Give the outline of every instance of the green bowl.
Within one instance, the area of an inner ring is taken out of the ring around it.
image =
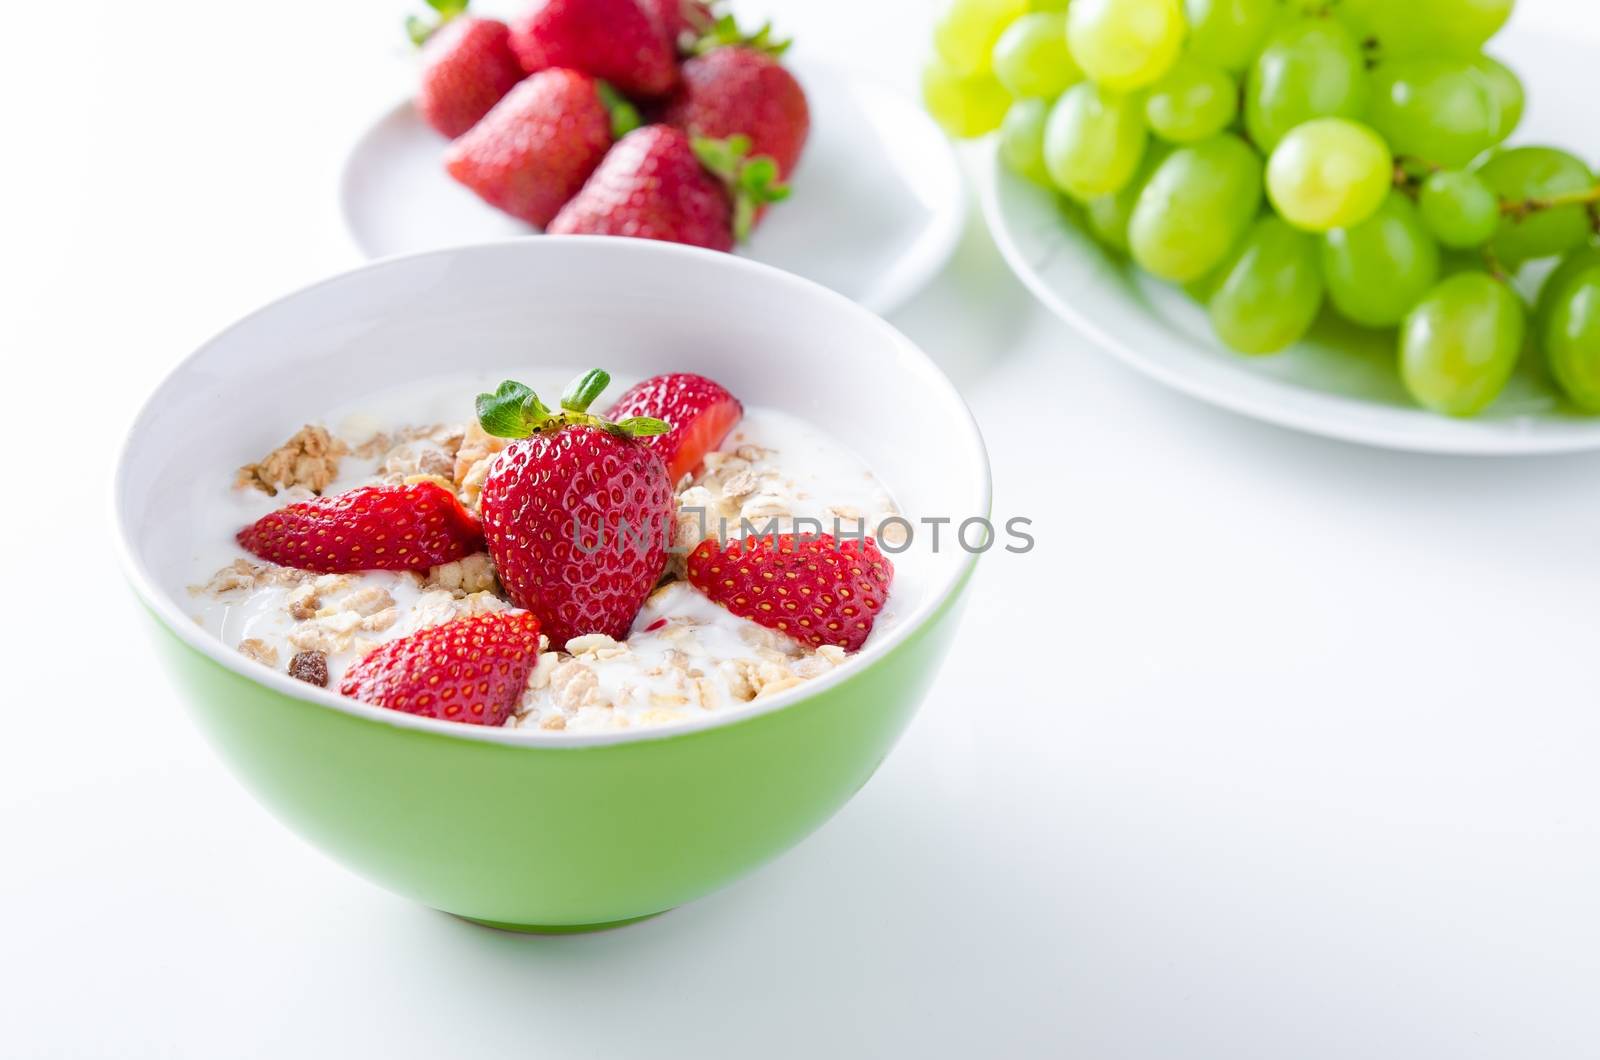
[[[911,518],[988,516],[990,485],[981,436],[953,387],[915,347],[881,320],[820,286],[734,257],[644,241],[539,238],[452,249],[374,263],[293,294],[240,321],[185,360],[150,398],[124,445],[113,502],[127,575],[149,611],[164,658],[206,734],[251,791],[292,829],[369,880],[427,905],[497,927],[546,932],[582,931],[647,917],[716,890],[798,842],[838,810],[872,775],[912,716],[951,645],[976,556],[959,548],[928,551],[901,620],[848,665],[779,696],[690,727],[579,736],[464,726],[387,711],[308,686],[246,659],[199,628],[185,610],[195,557],[214,549],[192,517],[238,465],[266,450],[310,415],[388,385],[466,371],[529,375],[541,365],[600,363],[622,377],[692,369],[718,378],[751,403],[782,407],[836,432],[874,469]]]

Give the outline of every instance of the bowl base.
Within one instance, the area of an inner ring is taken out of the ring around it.
[[[546,935],[564,935],[600,932],[632,925],[662,915],[663,911],[637,917],[602,923],[574,925],[528,925],[494,921],[452,914],[459,919],[476,925],[501,931],[523,934]]]

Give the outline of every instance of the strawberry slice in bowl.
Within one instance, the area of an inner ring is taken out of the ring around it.
[[[606,414],[609,419],[619,421],[634,417],[648,417],[663,420],[671,426],[668,432],[642,440],[666,463],[670,481],[675,484],[700,466],[706,455],[719,447],[743,416],[743,406],[731,392],[711,379],[691,373],[672,373],[645,380],[626,391]]]
[[[343,573],[369,570],[424,571],[436,565],[457,561],[483,548],[483,532],[479,521],[464,509],[453,493],[431,480],[398,485],[369,485],[338,494],[318,497],[277,510],[237,532],[239,545],[261,559],[289,568],[328,573]]]
[[[387,642],[360,660],[346,674],[340,686],[341,695],[404,713],[467,724],[502,726],[521,698],[538,658],[540,643],[539,623],[533,615],[521,611],[493,613],[458,619]]]

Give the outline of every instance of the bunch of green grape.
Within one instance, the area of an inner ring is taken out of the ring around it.
[[[1301,340],[1327,304],[1358,326],[1396,331],[1399,373],[1416,402],[1440,413],[1470,417],[1495,401],[1529,344],[1547,360],[1554,383],[1582,410],[1600,413],[1600,188],[1585,161],[1555,147],[1502,147],[1521,119],[1525,92],[1516,75],[1481,49],[1511,15],[1512,0],[948,0],[934,27],[935,53],[922,75],[925,106],[952,135],[971,138],[999,129],[999,151],[1009,168],[1075,201],[1093,235],[1155,276],[1183,285],[1205,303],[1219,339],[1244,354],[1273,354]],[[1526,262],[1560,257],[1531,311],[1512,284]]]

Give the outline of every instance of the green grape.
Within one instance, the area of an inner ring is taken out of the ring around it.
[[[1539,291],[1534,312],[1536,332],[1542,332],[1546,322],[1571,280],[1581,273],[1600,264],[1600,246],[1584,246],[1570,252],[1545,279]]]
[[[1384,137],[1394,152],[1449,167],[1463,166],[1502,139],[1501,97],[1491,77],[1469,61],[1448,57],[1418,56],[1385,62],[1372,73],[1372,92],[1366,120]]]
[[[1144,270],[1176,283],[1188,283],[1203,277],[1220,263],[1259,210],[1262,191],[1260,156],[1235,135],[1223,134],[1193,145],[1177,148],[1161,163],[1139,195],[1129,226],[1128,237],[1133,257]]]
[[[1266,188],[1276,211],[1293,225],[1316,233],[1356,225],[1372,215],[1387,196],[1393,181],[1393,160],[1384,141],[1365,125],[1342,118],[1319,118],[1296,127],[1273,150],[1267,167]]]
[[[1070,0],[1028,0],[1028,10],[1032,12],[1064,12],[1068,7]]]
[[[1237,114],[1238,90],[1232,78],[1220,69],[1203,65],[1188,59],[1182,59],[1164,77],[1149,89],[1145,99],[1145,115],[1150,128],[1159,136],[1174,143],[1193,143],[1224,131]]]
[[[1323,239],[1320,260],[1330,299],[1344,317],[1363,326],[1380,328],[1398,325],[1437,281],[1440,269],[1440,251],[1423,224],[1416,207],[1404,195],[1390,195],[1375,215],[1356,226],[1332,230]]]
[[[1020,98],[1055,98],[1083,76],[1072,59],[1067,47],[1064,14],[1038,13],[1023,16],[1006,28],[995,45],[992,58],[994,74],[1013,96]]]
[[[1374,37],[1383,55],[1393,57],[1416,54],[1448,54],[1465,55],[1477,50],[1501,28],[1511,13],[1515,0],[1342,0],[1338,12],[1363,35]]]
[[[1600,264],[1591,263],[1588,267],[1567,278],[1558,296],[1549,307],[1548,315],[1540,322],[1538,337],[1547,364],[1560,387],[1574,403],[1587,412],[1600,412]]]
[[[1050,107],[1046,101],[1038,99],[1024,99],[1014,102],[1007,112],[1000,128],[999,147],[1002,158],[1009,168],[1035,182],[1054,188],[1044,161],[1044,131]]]
[[[1523,345],[1526,325],[1523,303],[1507,285],[1484,273],[1462,272],[1443,281],[1431,290],[1406,319],[1400,335],[1400,362],[1402,378],[1412,397],[1427,409],[1454,416],[1472,416],[1489,405],[1501,392],[1516,366]]]
[[[1067,11],[1068,42],[1074,59],[1087,76],[1106,90],[1126,93],[1153,83],[1163,76],[1176,60],[1183,44],[1184,20],[1179,0],[1073,0]]]
[[[1495,135],[1495,143],[1504,142],[1519,125],[1525,109],[1525,93],[1520,79],[1506,66],[1488,55],[1478,55],[1472,63],[1484,78],[1497,103],[1497,112],[1500,120]]]
[[[921,84],[924,104],[927,110],[950,135],[961,138],[981,136],[999,126],[1011,103],[1011,97],[993,77],[986,75],[963,77],[953,71],[936,57],[931,57],[924,67]]]
[[[1366,104],[1367,84],[1364,55],[1356,41],[1338,22],[1326,18],[1292,20],[1273,33],[1251,67],[1246,87],[1245,102],[1246,125],[1252,140],[1268,154],[1292,128],[1318,117],[1360,117]]]
[[[1027,0],[947,0],[934,24],[933,37],[935,47],[947,67],[956,75],[969,77],[990,72],[992,54],[996,43],[1006,27],[1027,11]]]
[[[1545,147],[1521,147],[1495,152],[1476,172],[1501,200],[1516,203],[1586,192],[1594,186],[1594,176],[1583,162],[1562,150]],[[1514,212],[1504,215],[1490,249],[1505,264],[1515,266],[1528,260],[1561,254],[1586,242],[1591,230],[1589,217],[1583,205],[1576,204],[1535,211],[1522,216]]]
[[[1189,29],[1188,52],[1197,60],[1234,73],[1242,72],[1249,66],[1277,15],[1277,0],[1185,0],[1185,11]]]
[[[1129,253],[1128,227],[1140,194],[1152,175],[1173,149],[1158,140],[1149,145],[1134,177],[1117,192],[1092,199],[1086,205],[1086,218],[1091,231],[1106,245],[1123,253]]]
[[[1484,245],[1494,234],[1500,221],[1499,200],[1477,174],[1456,170],[1441,170],[1430,175],[1421,186],[1418,199],[1421,215],[1431,234],[1444,246],[1454,249],[1465,249]]]
[[[1057,187],[1080,202],[1117,191],[1132,178],[1143,154],[1148,136],[1135,98],[1105,92],[1091,82],[1081,82],[1068,90],[1052,107],[1046,126],[1044,148],[1046,165]]]
[[[1316,238],[1297,230],[1280,219],[1270,216],[1259,219],[1219,270],[1208,304],[1209,317],[1219,337],[1231,348],[1247,354],[1265,354],[1280,351],[1300,340],[1314,323],[1323,301],[1323,282],[1318,262]]]

